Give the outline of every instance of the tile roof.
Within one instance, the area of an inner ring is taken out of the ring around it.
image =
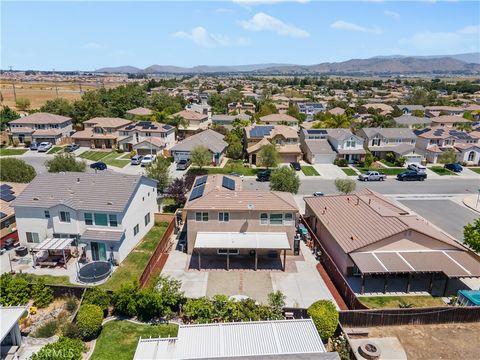
[[[91,240],[112,241],[116,242],[122,240],[124,235],[125,231],[120,230],[102,229],[91,229],[87,228],[81,235],[81,240]]]
[[[387,139],[391,138],[412,139],[416,139],[416,135],[411,129],[407,128],[363,128],[358,132],[363,133],[369,138],[374,138],[377,134]]]
[[[195,111],[187,110],[183,110],[181,111],[176,113],[170,116],[171,117],[179,116],[187,120],[191,120],[196,121],[203,120],[208,118],[208,115],[199,113]]]
[[[130,124],[132,122],[129,120],[124,119],[120,118],[102,117],[96,117],[83,122],[85,123],[83,124],[91,125],[95,125],[106,128],[119,128],[126,125]]]
[[[131,115],[144,116],[148,116],[153,114],[152,110],[142,107],[137,107],[139,108],[132,109],[127,111],[126,113]]]
[[[430,124],[431,122],[430,118],[424,117],[419,117],[411,115],[403,115],[401,116],[393,119],[397,124],[406,125],[415,125],[420,124],[418,125],[426,124]]]
[[[341,115],[345,113],[345,109],[338,107],[334,107],[336,108],[333,108],[327,111],[329,113],[335,115]]]
[[[182,141],[178,143],[171,148],[171,151],[190,151],[196,146],[201,145],[205,146],[214,153],[222,153],[228,145],[223,139],[225,136],[210,129],[206,130],[188,137]]]
[[[295,118],[287,114],[271,114],[262,117],[261,116],[259,120],[263,122],[297,122],[299,121]]]
[[[446,124],[461,123],[467,123],[471,122],[471,121],[460,116],[450,115],[445,115],[441,116],[430,118],[430,119],[432,123],[442,123]]]
[[[10,121],[9,124],[60,124],[72,120],[70,117],[62,116],[54,114],[46,113],[42,112],[38,112],[15,120]]]
[[[304,142],[309,151],[313,154],[333,154],[335,153],[327,139],[316,139],[312,140],[308,139],[304,141]]]

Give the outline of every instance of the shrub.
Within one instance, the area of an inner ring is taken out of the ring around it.
[[[12,158],[6,158],[1,160],[1,164],[0,181],[12,182],[27,183],[31,182],[36,175],[35,169],[24,161],[20,159]]]
[[[396,158],[395,165],[402,167],[405,165],[406,159],[406,158],[402,156],[397,159]]]
[[[20,143],[18,139],[14,139],[12,142],[12,146],[14,147],[18,147],[19,143]]]
[[[31,141],[27,140],[25,140],[24,143],[25,148],[29,148],[31,144]]]
[[[62,337],[56,342],[52,343],[46,345],[38,352],[32,355],[31,360],[55,360],[59,359],[66,360],[82,360],[82,353],[86,350],[85,346],[81,340],[77,339],[73,339]]]
[[[336,165],[342,167],[347,167],[348,165],[347,161],[344,159],[337,159],[334,161],[334,165]]]
[[[341,179],[339,178],[335,180],[335,185],[337,190],[342,193],[347,194],[351,193],[351,192],[355,191],[356,186],[356,182],[354,180],[350,179]]]
[[[95,288],[89,288],[86,292],[83,301],[84,304],[91,304],[99,306],[102,310],[102,311],[106,312],[108,309],[109,304],[110,306],[110,297],[108,293],[104,290],[101,289],[97,287],[93,287]]]
[[[53,290],[50,287],[46,286],[43,280],[38,280],[32,287],[31,295],[34,301],[35,305],[41,308],[47,307],[53,300],[54,298],[53,294]]]
[[[5,273],[0,276],[0,305],[5,306],[11,306],[22,305],[26,304],[29,300],[30,296],[30,288],[28,283],[25,279],[18,277],[13,276],[13,274]]]
[[[56,320],[50,320],[38,328],[36,330],[33,335],[33,337],[38,338],[48,338],[56,334],[58,326],[58,321]]]
[[[124,315],[132,317],[136,316],[137,312],[138,284],[134,283],[130,283],[126,284],[123,284],[120,289],[114,292],[112,300],[113,300],[114,309],[117,314]]]
[[[78,303],[78,299],[74,296],[70,296],[66,298],[65,307],[65,309],[71,313],[72,313],[77,309]]]
[[[307,313],[312,319],[323,341],[327,340],[334,335],[336,328],[337,328],[339,316],[336,308],[332,301],[328,300],[321,300],[314,303],[307,309]]]
[[[134,150],[133,150],[129,152],[129,158],[131,158],[137,155],[137,152]]]
[[[54,158],[45,162],[45,166],[47,167],[48,171],[52,173],[65,172],[84,172],[86,169],[86,162],[77,160],[74,154],[68,153],[59,153],[54,156]]]
[[[75,323],[67,322],[62,328],[62,332],[63,336],[74,339],[76,339],[80,338],[80,333],[78,328],[76,324]]]
[[[285,166],[276,169],[272,171],[270,179],[270,189],[273,191],[278,191],[289,192],[294,194],[298,193],[299,185],[300,187],[300,180],[298,175],[297,175],[295,170]]]
[[[90,340],[95,338],[99,333],[101,331],[103,318],[103,311],[99,306],[91,304],[85,304],[81,305],[80,309],[77,315],[77,327],[79,331],[80,336],[85,340]]]

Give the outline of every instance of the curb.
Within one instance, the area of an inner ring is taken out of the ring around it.
[[[477,208],[473,206],[472,202],[468,201],[470,200],[470,197],[466,196],[462,201],[465,206],[478,213],[480,213],[480,208]],[[476,200],[473,200],[473,203],[476,203]]]

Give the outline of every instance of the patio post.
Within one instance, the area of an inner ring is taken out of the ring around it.
[[[283,258],[283,270],[285,273],[286,267],[286,249],[284,249]]]
[[[408,276],[406,291],[406,293],[409,293],[410,292],[411,282],[411,273],[409,273]]]
[[[227,272],[229,269],[229,249],[227,249]]]
[[[365,286],[365,274],[362,273],[361,278],[361,288],[360,293],[363,294],[364,294]]]
[[[445,285],[443,295],[445,297],[447,293],[448,289],[449,282],[449,278],[447,275],[446,278]]]
[[[255,271],[257,271],[258,267],[258,255],[256,250],[255,252]]]
[[[63,258],[64,262],[64,266],[66,270],[67,268],[67,264],[65,254],[65,249],[62,249]]]
[[[434,275],[433,271],[430,275],[429,289],[429,293],[431,294],[433,289],[433,283]]]
[[[35,252],[32,250],[31,254],[32,252],[33,267],[36,268],[36,265]],[[10,258],[10,255],[9,256]]]
[[[201,269],[201,254],[199,250],[197,250],[198,256],[198,265],[200,271]]]
[[[384,286],[383,293],[385,294],[387,290],[388,284],[388,273],[386,273],[384,279]]]

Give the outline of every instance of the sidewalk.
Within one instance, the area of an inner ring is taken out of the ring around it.
[[[480,214],[480,199],[479,197],[480,195],[468,195],[470,196],[466,196],[463,200],[464,205],[475,211],[479,212]]]

